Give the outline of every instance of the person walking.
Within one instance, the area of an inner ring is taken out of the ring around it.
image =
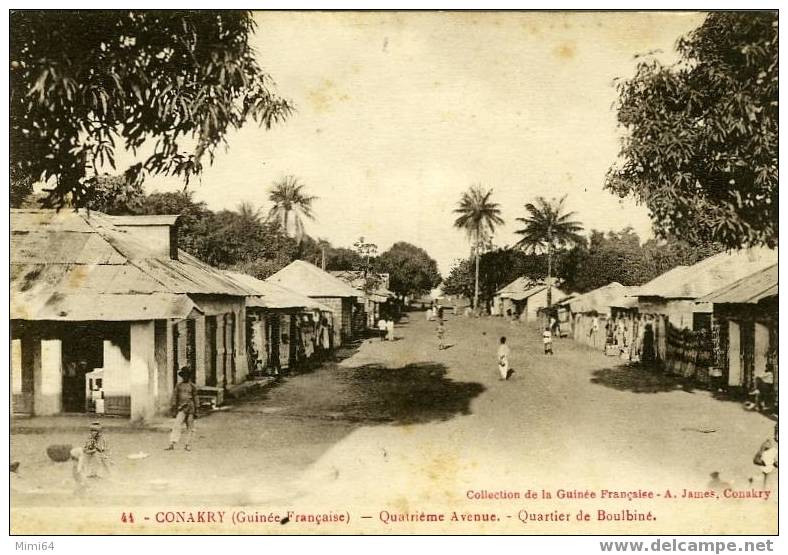
[[[592,318],[591,325],[589,332],[590,337],[591,335],[591,341],[588,343],[595,348],[597,347],[598,338],[599,330],[599,321],[598,317],[595,313]]]
[[[500,345],[497,352],[497,358],[498,372],[499,370],[501,380],[507,380],[509,376],[509,367],[510,349],[506,342],[506,337],[500,337]]]
[[[381,342],[386,340],[386,337],[388,328],[388,324],[387,320],[381,317],[378,322],[378,328]]]
[[[641,361],[646,364],[651,364],[655,362],[655,334],[651,323],[646,323],[644,327],[642,348]]]
[[[178,374],[182,381],[176,385],[172,398],[172,409],[174,414],[175,420],[173,427],[170,434],[170,441],[169,446],[164,450],[174,450],[175,445],[179,442],[181,435],[183,426],[186,426],[185,450],[190,451],[193,432],[194,420],[196,416],[198,404],[197,397],[197,387],[191,380],[191,371],[188,366],[184,366]]]
[[[394,341],[394,328],[395,326],[393,318],[389,318],[386,323],[387,329],[387,339],[390,341]]]
[[[438,319],[438,324],[436,330],[438,341],[438,350],[444,350],[444,345],[445,327],[442,319]]]
[[[552,333],[549,326],[546,326],[543,333],[544,355],[554,355],[553,350]]]

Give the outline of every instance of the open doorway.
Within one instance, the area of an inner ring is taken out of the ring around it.
[[[62,408],[63,412],[77,413],[89,411],[89,402],[86,391],[86,374],[97,368],[103,367],[103,336],[106,332],[99,329],[99,324],[86,323],[70,325],[64,330],[62,344],[62,367],[63,371],[62,392]]]

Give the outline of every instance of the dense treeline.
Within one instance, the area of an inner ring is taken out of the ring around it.
[[[627,286],[643,284],[672,268],[679,265],[690,265],[723,250],[718,244],[691,245],[681,240],[673,239],[666,241],[650,240],[643,242],[631,227],[617,232],[604,233],[593,229],[588,238],[571,248],[556,253],[557,262],[557,279],[564,284],[562,288],[574,292],[586,292],[615,281]],[[528,254],[517,248],[505,247],[495,249],[483,254],[480,259],[480,296],[483,302],[489,302],[497,290],[521,276],[535,280],[544,280],[547,275],[547,254]],[[444,289],[447,294],[459,294],[471,297],[474,289],[473,263],[470,258],[456,262],[444,283]]]
[[[355,248],[336,247],[324,239],[316,239],[304,234],[296,238],[285,232],[282,219],[244,202],[234,210],[211,211],[204,202],[195,200],[191,191],[145,193],[141,186],[129,187],[121,176],[100,175],[88,203],[90,209],[114,215],[180,214],[178,240],[179,248],[218,268],[236,270],[264,279],[296,259],[304,260],[329,270],[367,270],[371,272],[390,274],[390,289],[401,296],[426,293],[442,281],[435,261],[423,249],[405,242],[397,242],[388,250],[377,256],[365,256]],[[42,196],[32,194],[32,190],[20,186],[15,189],[18,193],[12,200],[12,207],[36,208],[41,204]]]

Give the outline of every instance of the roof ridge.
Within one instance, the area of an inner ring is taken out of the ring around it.
[[[99,220],[98,226],[94,226],[89,220],[89,218],[83,218],[91,228],[96,230],[95,233],[99,235],[113,250],[126,260],[126,263],[132,266],[157,283],[167,292],[172,293],[176,293],[160,279],[148,272],[137,263],[129,256],[122,252],[116,245],[114,241],[105,236],[102,232],[102,224]],[[114,229],[112,230],[120,233],[123,231]],[[109,225],[114,228],[114,226],[110,223]]]

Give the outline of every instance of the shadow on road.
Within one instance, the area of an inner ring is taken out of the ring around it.
[[[312,372],[287,377],[265,389],[248,396],[230,412],[237,414],[266,414],[281,418],[305,419],[349,424],[353,426],[385,424],[404,425],[448,420],[457,415],[470,415],[470,401],[486,389],[482,384],[474,382],[458,382],[446,378],[447,367],[440,363],[422,362],[396,367],[374,364],[350,367],[329,363]]]
[[[482,384],[474,382],[458,382],[446,379],[447,367],[438,363],[427,362],[410,364],[397,368],[390,368],[375,364],[366,365],[351,369],[339,379],[347,380],[350,386],[349,397],[354,400],[343,408],[346,418],[363,422],[383,422],[397,424],[415,424],[448,420],[457,415],[470,415],[470,401],[486,389]]]
[[[683,378],[666,374],[638,365],[620,365],[615,367],[602,369],[594,371],[591,383],[604,386],[623,391],[629,391],[635,393],[655,393],[681,390],[692,392],[692,388]]]

